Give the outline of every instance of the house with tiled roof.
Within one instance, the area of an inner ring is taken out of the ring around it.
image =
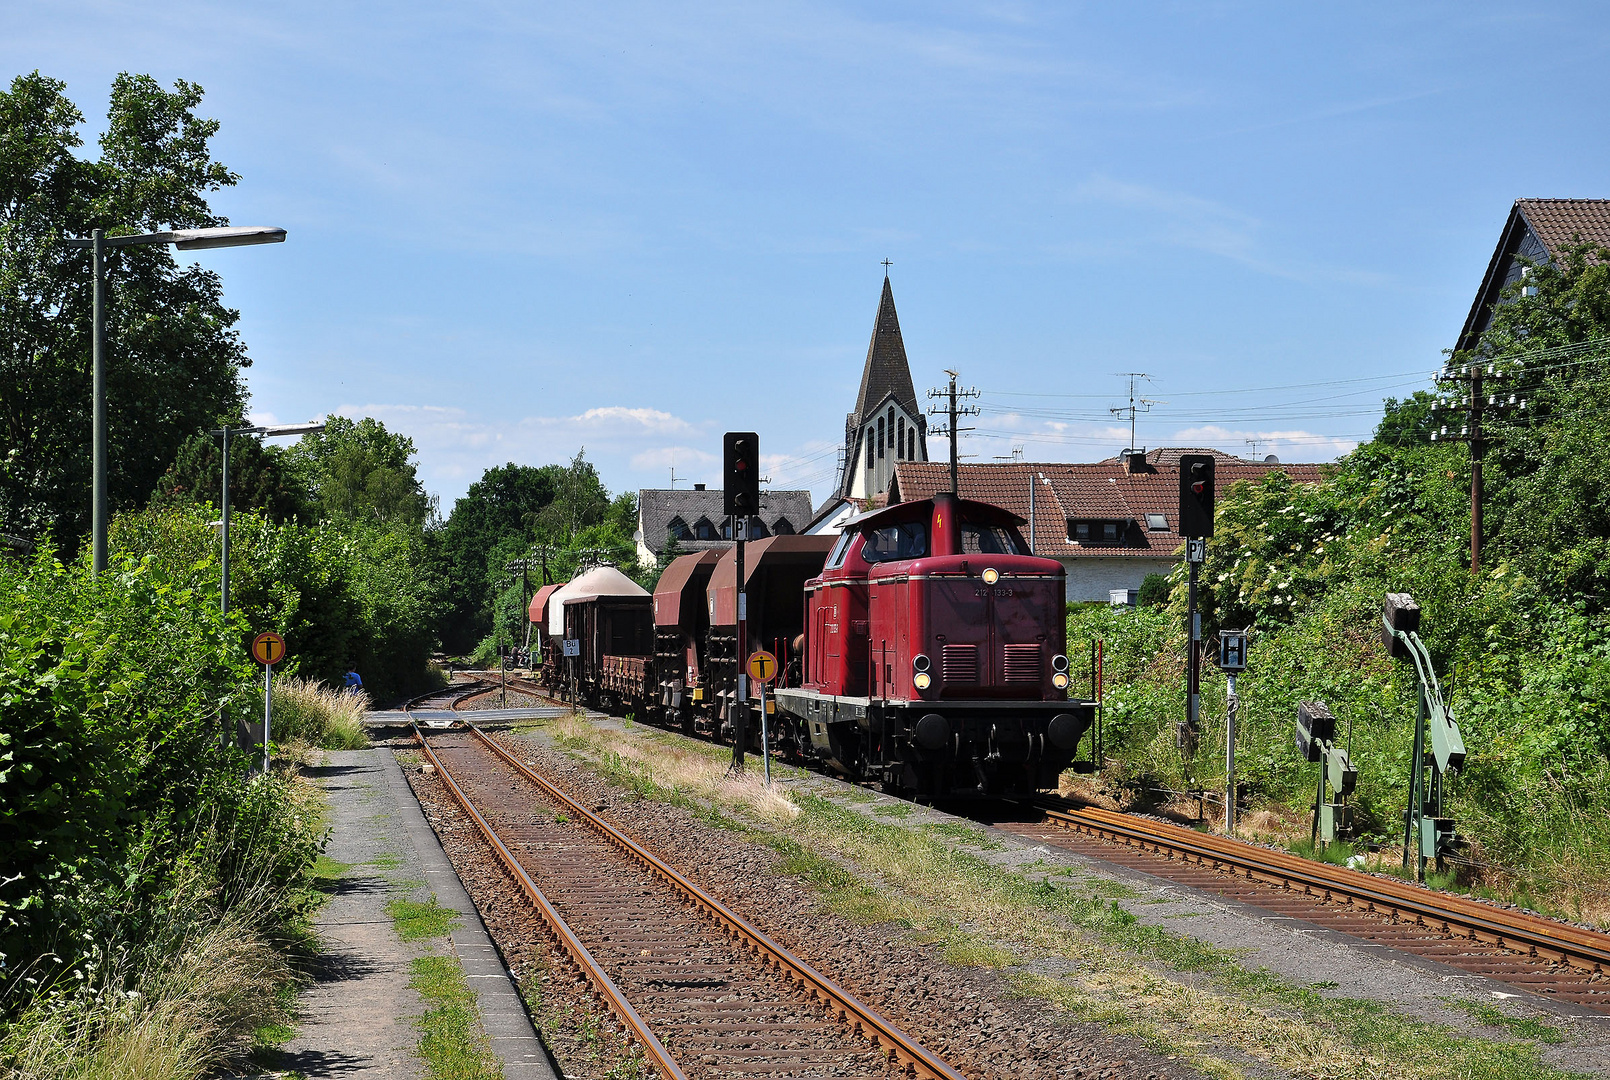
[[[1066,568],[1068,601],[1107,601],[1115,594],[1137,591],[1148,574],[1168,574],[1183,555],[1183,539],[1178,532],[1179,462],[1183,453],[1206,453],[1214,455],[1216,487],[1221,490],[1238,480],[1259,478],[1278,468],[1300,483],[1321,480],[1320,465],[1280,463],[1272,458],[1254,462],[1208,448],[1163,448],[1093,463],[1040,463],[1012,462],[961,464],[957,471],[960,496],[1000,505],[1028,521],[1023,531],[1035,554],[1059,560]],[[923,499],[949,489],[948,466],[939,463],[903,462],[898,464],[889,493],[889,502]]]
[[[682,554],[730,546],[733,541],[730,519],[723,514],[723,491],[696,484],[690,489],[640,489],[638,493],[638,522],[634,536],[640,563],[653,564],[669,537],[675,537]],[[751,521],[751,539],[801,532],[812,516],[812,495],[808,490],[762,490],[759,512]]]
[[[897,465],[908,461],[927,462],[926,418],[918,404],[889,280],[886,274],[862,375],[855,408],[846,418],[842,465],[835,493],[815,514],[806,531],[815,533],[838,532],[844,521],[866,505],[881,502],[888,491]]]
[[[1488,325],[1505,287],[1519,281],[1531,266],[1561,262],[1566,245],[1586,242],[1610,247],[1610,199],[1564,199],[1522,198],[1514,202],[1490,263],[1456,343],[1456,350],[1472,349]]]

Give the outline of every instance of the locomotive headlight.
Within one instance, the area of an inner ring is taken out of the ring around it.
[[[1058,672],[1053,675],[1052,680],[1053,686],[1059,690],[1065,690],[1069,684],[1069,678],[1065,672]]]
[[[917,672],[913,678],[913,685],[920,691],[928,689],[931,684],[931,675],[926,672]]]
[[[1065,672],[1068,667],[1068,661],[1066,656],[1062,654],[1052,656],[1051,665],[1054,672]]]
[[[994,585],[999,579],[999,572],[994,568],[986,568],[982,573],[982,579],[986,585]]]

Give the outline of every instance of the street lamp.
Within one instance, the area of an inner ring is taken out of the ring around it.
[[[229,600],[229,570],[231,509],[228,482],[229,456],[229,439],[231,435],[260,435],[266,437],[301,435],[325,431],[325,423],[310,422],[305,424],[291,425],[248,426],[231,427],[227,425],[210,433],[222,437],[222,490],[221,505],[222,547],[221,613],[227,615]]]
[[[107,561],[107,457],[105,369],[105,249],[138,245],[171,244],[182,251],[283,242],[287,231],[276,227],[217,227],[108,237],[102,229],[94,229],[89,238],[71,238],[66,240],[67,247],[91,250],[94,276],[92,340],[93,398],[92,468],[93,474],[92,526],[93,568],[96,574],[105,569]]]

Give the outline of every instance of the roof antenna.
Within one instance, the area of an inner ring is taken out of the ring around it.
[[[670,483],[671,489],[675,490],[675,483],[679,480],[684,480],[688,478],[677,476],[674,458],[674,450],[671,455],[670,476]]]
[[[1255,461],[1257,457],[1260,440],[1255,438],[1251,439],[1244,439],[1244,443],[1250,447],[1252,457]]]

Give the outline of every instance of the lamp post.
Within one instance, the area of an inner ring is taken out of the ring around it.
[[[229,607],[229,573],[231,508],[229,492],[229,440],[231,435],[253,434],[268,437],[300,435],[322,432],[326,429],[324,423],[310,422],[305,424],[293,425],[248,426],[232,427],[227,425],[210,433],[222,438],[221,547],[222,580],[221,585],[221,614],[227,614]]]
[[[284,242],[286,230],[275,227],[216,227],[107,237],[103,229],[94,229],[89,238],[70,238],[65,241],[69,248],[91,250],[93,270],[92,374],[93,392],[92,473],[92,525],[93,569],[97,574],[106,568],[108,523],[106,394],[105,389],[105,249],[139,245],[172,244],[181,251]]]

